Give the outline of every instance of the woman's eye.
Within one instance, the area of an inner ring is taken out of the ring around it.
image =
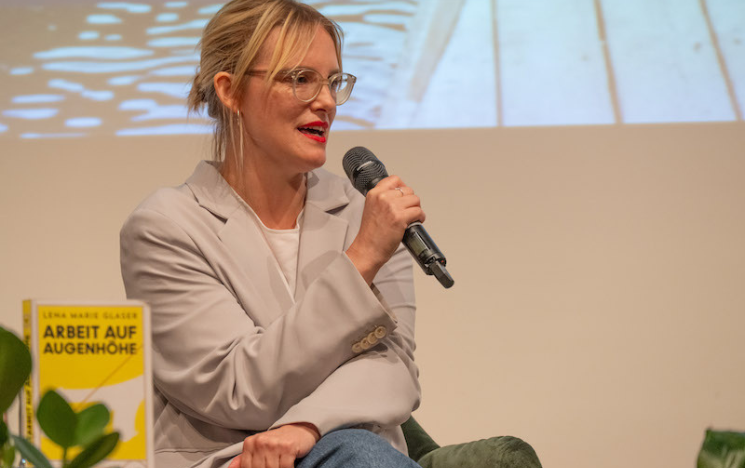
[[[312,78],[309,74],[305,73],[300,73],[296,75],[295,80],[296,84],[304,85],[312,83]]]

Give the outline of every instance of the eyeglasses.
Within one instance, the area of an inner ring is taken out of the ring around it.
[[[294,94],[297,99],[303,102],[310,102],[317,98],[323,86],[327,85],[337,105],[341,105],[346,102],[349,98],[357,78],[349,73],[337,73],[332,75],[328,78],[324,78],[318,71],[306,68],[301,68],[286,73],[280,72],[277,77],[281,81],[291,82]],[[265,75],[269,71],[261,70],[252,70],[247,73],[248,75],[255,76]]]

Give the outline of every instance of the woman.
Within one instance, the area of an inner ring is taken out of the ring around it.
[[[418,405],[420,393],[414,361],[414,308],[411,260],[399,244],[408,223],[425,218],[417,196],[395,175],[383,180],[364,199],[347,181],[320,169],[326,158],[326,144],[337,107],[347,99],[356,78],[341,71],[340,28],[309,6],[290,0],[232,0],[208,23],[203,35],[200,68],[188,101],[192,110],[205,106],[216,122],[214,163],[202,162],[183,186],[160,190],[143,202],[126,221],[121,233],[122,273],[128,297],[145,300],[151,305],[154,354],[156,461],[157,467],[224,466],[250,468],[360,466],[418,466],[408,459],[400,426]]]

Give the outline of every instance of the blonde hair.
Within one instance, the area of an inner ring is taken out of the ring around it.
[[[319,25],[331,36],[334,43],[338,62],[341,68],[341,52],[342,32],[339,26],[313,8],[294,0],[232,0],[223,6],[206,26],[198,47],[201,47],[200,66],[193,80],[193,84],[187,100],[189,112],[199,111],[205,106],[209,116],[215,119],[213,157],[218,162],[223,160],[228,141],[235,142],[236,131],[242,137],[243,128],[239,119],[234,118],[232,110],[221,102],[214,88],[214,76],[221,71],[232,74],[230,97],[236,100],[242,99],[242,92],[261,48],[274,27],[281,27],[276,47],[272,54],[265,79],[268,85],[281,70],[298,65],[288,63],[292,57],[304,57]]]

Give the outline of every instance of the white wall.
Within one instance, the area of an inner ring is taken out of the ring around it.
[[[438,442],[445,444],[502,434],[519,435],[533,444],[546,467],[604,468],[692,467],[707,426],[745,430],[745,170],[745,124],[734,124],[486,129],[482,130],[345,133],[332,135],[328,167],[339,174],[341,156],[350,146],[366,145],[418,191],[428,214],[427,228],[447,256],[456,285],[449,291],[418,271],[418,354],[424,398],[417,416]],[[35,141],[0,140],[0,323],[18,331],[21,325],[20,301],[26,297],[88,300],[124,298],[118,267],[118,229],[132,207],[158,186],[180,184],[210,147],[203,137]]]

